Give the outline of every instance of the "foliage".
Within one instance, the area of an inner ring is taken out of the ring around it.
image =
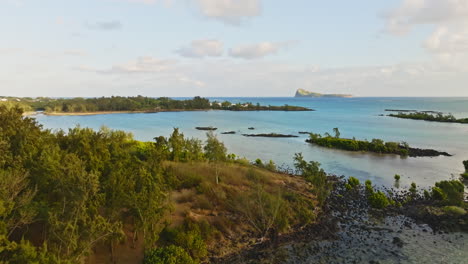
[[[140,232],[143,238],[149,242],[156,240],[160,230],[159,222],[166,210],[166,188],[161,180],[162,172],[159,165],[151,157],[154,153],[152,144],[141,144],[133,140],[128,134],[103,128],[99,131],[77,127],[66,132],[60,131],[53,133],[48,130],[44,130],[32,118],[22,117],[22,109],[0,107],[0,192],[0,204],[2,208],[0,218],[2,244],[19,245],[20,252],[38,245],[27,244],[32,238],[29,231],[32,227],[46,245],[47,256],[65,261],[78,262],[98,243],[104,243],[120,239],[123,234],[122,228],[124,220],[135,222],[135,232]],[[24,243],[12,238],[24,237]]]
[[[187,188],[197,197],[193,200],[208,203],[212,211],[224,205],[223,210],[239,213],[236,219],[245,219],[255,231],[263,237],[272,233],[285,231],[290,225],[308,224],[315,219],[315,196],[297,187],[280,187],[273,179],[284,179],[282,174],[274,173],[276,166],[272,161],[261,165],[266,169],[259,169],[232,155],[227,155],[225,145],[209,132],[205,147],[199,140],[187,138],[176,128],[169,137],[156,137],[154,142],[141,142],[134,140],[131,134],[104,128],[97,131],[87,128],[76,127],[65,131],[52,131],[43,129],[33,118],[23,117],[21,108],[0,106],[0,207],[0,263],[78,263],[98,245],[110,248],[123,239],[142,239],[146,248],[159,247],[146,253],[144,263],[193,263],[206,260],[207,250],[206,242],[216,233],[208,222],[186,222],[181,226],[167,229],[166,217],[171,207],[169,203],[170,192]],[[298,154],[296,162],[303,178],[313,185],[314,194],[323,202],[331,187],[318,163],[306,162]],[[218,185],[210,175],[216,175],[216,182],[220,182],[217,175],[223,175],[223,181]],[[296,182],[305,183],[302,179],[295,178]],[[221,216],[214,219],[221,221]]]
[[[243,215],[248,223],[251,225],[262,238],[266,237],[270,231],[277,232],[283,231],[289,226],[288,217],[286,213],[286,205],[283,199],[281,199],[281,192],[275,195],[265,191],[263,185],[257,184],[255,188],[245,195],[239,195],[235,204],[235,209]]]
[[[166,246],[169,245],[174,245],[181,248],[190,255],[192,259],[197,261],[205,258],[207,254],[207,249],[205,241],[213,234],[213,230],[209,224],[205,222],[199,223],[187,218],[182,225],[175,228],[166,227],[161,234],[161,238],[159,242],[160,243]]]
[[[372,186],[372,182],[370,180],[366,180],[365,183],[365,188],[367,193],[370,194],[374,192],[374,190]]]
[[[416,183],[412,182],[410,187],[409,190],[414,196],[417,192],[417,188]]]
[[[466,214],[466,210],[460,207],[456,206],[447,206],[443,207],[444,212],[450,215],[457,216],[462,216]]]
[[[355,188],[360,185],[360,183],[358,179],[354,177],[349,177],[348,182],[348,184],[352,187],[350,188]]]
[[[145,253],[145,258],[144,256],[143,264],[193,264],[197,263],[190,256],[183,248],[173,245],[169,245],[169,246],[157,248],[149,251]]]
[[[399,181],[401,177],[399,174],[395,174],[394,177],[395,181]]]
[[[301,153],[296,153],[294,159],[294,165],[298,174],[302,176],[305,180],[313,184],[315,193],[319,202],[319,204],[323,204],[330,192],[332,187],[331,183],[327,179],[327,175],[324,170],[320,168],[320,163],[314,161],[306,162],[303,157]]]
[[[103,111],[136,111],[147,112],[170,111],[181,111],[200,110],[217,109],[233,111],[306,111],[311,110],[304,107],[284,105],[285,106],[262,106],[258,104],[246,103],[231,104],[230,102],[225,102],[221,103],[215,102],[211,102],[207,99],[198,96],[191,99],[179,100],[164,97],[156,98],[140,96],[130,97],[113,96],[111,97],[87,98],[48,98],[44,97],[38,98],[11,98],[6,102],[0,102],[0,104],[10,108],[17,106],[21,108],[25,111],[33,111],[31,110],[64,113],[81,113]]]
[[[381,209],[386,208],[390,203],[386,195],[381,191],[377,191],[370,194],[368,197],[369,204],[374,208]]]
[[[432,190],[432,198],[436,200],[443,201],[447,199],[447,196],[441,188],[437,187],[433,187]]]
[[[215,164],[214,165],[216,169],[216,182],[218,185],[219,181],[219,178],[218,163],[224,161],[226,161],[227,157],[227,150],[223,143],[219,141],[213,133],[212,131],[211,131],[207,133],[207,138],[206,143],[204,147],[205,153],[206,158],[211,162]]]
[[[446,205],[461,205],[463,202],[464,189],[464,185],[460,181],[456,180],[449,181],[445,181],[437,182],[433,190],[433,197],[434,199],[443,201]]]
[[[449,114],[445,115],[441,113],[431,114],[433,113],[419,112],[405,113],[401,112],[397,114],[390,114],[389,116],[398,118],[409,119],[418,120],[433,121],[438,122],[459,123],[468,123],[468,118],[457,119],[451,114]]]
[[[362,141],[362,140],[339,138],[340,135],[339,130],[335,130],[335,135],[333,138],[330,134],[326,133],[325,136],[318,134],[311,133],[309,138],[307,142],[318,145],[323,147],[339,149],[350,151],[366,151],[387,154],[396,154],[402,156],[409,156],[409,148],[406,144],[393,142],[385,142],[379,139],[374,139],[370,142],[366,140]]]

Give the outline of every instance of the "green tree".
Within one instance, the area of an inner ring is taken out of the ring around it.
[[[171,160],[176,161],[180,161],[182,158],[184,147],[184,134],[180,133],[178,128],[174,128],[173,132],[169,138],[168,143],[171,153]]]
[[[327,176],[324,170],[320,168],[320,163],[314,161],[306,162],[303,157],[301,153],[296,153],[294,159],[294,165],[296,169],[296,173],[300,175],[307,181],[313,184],[315,193],[320,204],[323,204],[330,192],[331,188],[331,183],[327,181]]]
[[[226,161],[227,157],[227,150],[223,143],[219,141],[215,135],[214,135],[211,131],[207,133],[207,138],[206,143],[204,147],[205,152],[205,156],[208,160],[214,164],[215,168],[216,184],[220,183],[219,182],[219,173],[218,166],[219,162],[221,162]]]
[[[171,246],[157,248],[149,251],[145,253],[145,258],[144,256],[143,264],[197,264],[184,249],[180,247],[173,245],[169,245]]]
[[[335,135],[335,138],[340,138],[341,132],[340,134],[339,128],[333,128],[333,131]]]

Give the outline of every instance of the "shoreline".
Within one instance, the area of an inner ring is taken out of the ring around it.
[[[185,109],[172,109],[170,110],[159,110],[155,111],[151,110],[124,111],[106,111],[84,112],[50,112],[32,111],[24,112],[22,116],[33,116],[41,114],[49,116],[91,116],[96,115],[119,114],[147,114],[169,112],[199,112],[206,111],[204,112],[212,111],[216,111],[239,112],[263,112],[270,111],[279,112],[277,111],[292,112],[316,111],[312,109],[304,110],[235,110],[213,109],[193,109],[189,110]]]

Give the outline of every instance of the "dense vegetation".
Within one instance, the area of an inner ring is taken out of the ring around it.
[[[465,171],[462,175],[462,177],[466,180],[468,180],[468,160],[464,160],[466,161],[463,161],[463,166],[464,164]]]
[[[407,119],[421,120],[438,122],[457,123],[468,123],[468,118],[463,118],[459,119],[455,118],[452,114],[449,114],[445,115],[441,113],[434,113],[436,114],[425,112],[417,112],[407,113],[401,112],[397,114],[390,114],[387,116],[393,117]]]
[[[21,108],[0,106],[0,213],[0,263],[98,263],[116,261],[120,258],[131,258],[134,262],[155,263],[196,263],[207,260],[208,255],[225,254],[234,251],[258,238],[265,239],[313,222],[320,204],[324,201],[331,187],[318,163],[304,161],[299,153],[295,159],[300,177],[277,173],[275,164],[257,161],[254,165],[227,152],[223,144],[211,133],[204,144],[199,140],[186,138],[176,128],[170,137],[157,137],[154,142],[135,141],[130,134],[104,128],[98,131],[77,127],[66,131],[53,132],[43,129],[33,118],[23,117]],[[245,241],[245,237],[251,237],[251,241]]]
[[[339,149],[351,151],[357,151],[372,152],[386,154],[396,154],[402,156],[408,156],[410,148],[406,143],[389,142],[385,142],[380,139],[373,139],[372,141],[340,138],[340,132],[338,128],[334,128],[334,136],[327,133],[323,136],[319,134],[310,133],[310,138],[306,141],[323,147]]]
[[[171,111],[182,111],[209,110],[213,109],[235,111],[308,111],[308,108],[287,105],[281,106],[262,106],[258,104],[247,103],[243,104],[232,104],[226,101],[222,103],[216,102],[210,102],[207,98],[195,97],[193,99],[177,100],[165,97],[155,98],[139,96],[133,97],[127,97],[113,96],[111,97],[89,98],[60,98],[62,99],[41,97],[37,98],[6,98],[7,102],[1,102],[1,104],[9,105],[18,104],[26,111],[39,110],[49,113],[78,113],[101,112],[148,112]]]

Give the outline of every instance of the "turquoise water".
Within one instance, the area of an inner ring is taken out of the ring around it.
[[[195,126],[213,126],[218,128],[218,136],[226,145],[229,151],[252,160],[257,158],[274,161],[279,165],[291,166],[294,153],[301,152],[309,160],[319,161],[327,172],[339,175],[354,176],[362,180],[371,179],[375,184],[393,185],[393,174],[402,174],[401,186],[407,186],[413,181],[422,187],[431,185],[437,181],[454,177],[463,171],[462,161],[468,159],[468,124],[449,124],[399,119],[378,115],[387,113],[384,109],[410,109],[439,111],[453,114],[457,117],[468,117],[468,98],[210,98],[214,100],[227,100],[233,102],[251,102],[266,105],[295,105],[308,107],[318,110],[313,112],[241,112],[219,111],[191,112],[174,112],[143,114],[120,114],[85,116],[49,116],[39,115],[35,118],[46,128],[57,129],[66,129],[78,125],[98,129],[103,126],[132,132],[137,140],[150,140],[159,135],[168,136],[174,127],[178,127],[188,137],[206,138],[205,132],[196,130]],[[362,139],[380,138],[387,141],[405,141],[415,147],[435,149],[453,154],[453,157],[419,158],[400,158],[399,156],[356,153],[322,148],[305,143],[306,135],[302,135],[298,138],[250,138],[241,136],[242,133],[271,133],[298,134],[299,130],[318,133],[331,132],[334,127],[339,127],[342,137]],[[220,135],[224,131],[238,131],[236,135]],[[248,127],[256,127],[252,132]]]

